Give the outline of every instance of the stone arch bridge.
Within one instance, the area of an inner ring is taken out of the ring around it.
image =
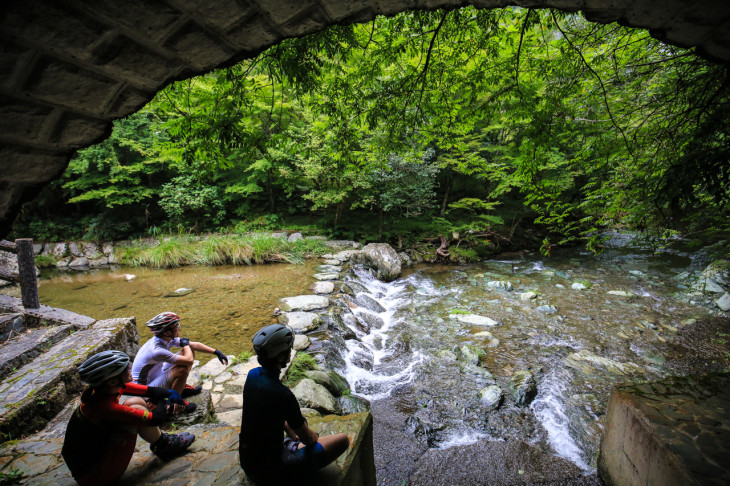
[[[726,0],[487,0],[88,0],[3,0],[0,11],[0,238],[8,233],[21,204],[33,198],[43,186],[61,175],[75,151],[100,141],[110,135],[111,121],[139,110],[160,90],[173,81],[201,74],[254,56],[283,39],[310,34],[332,25],[371,21],[376,15],[392,15],[408,9],[456,8],[468,5],[484,8],[514,6],[582,11],[588,20],[603,23],[618,22],[627,26],[647,28],[655,38],[681,46],[696,46],[698,54],[723,64],[730,61],[730,3]]]

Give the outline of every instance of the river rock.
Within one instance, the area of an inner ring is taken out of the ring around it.
[[[336,309],[331,315],[333,328],[340,333],[345,340],[352,339],[357,339],[357,335],[353,329],[353,327],[357,327],[358,325],[356,317],[349,312],[346,312],[341,309]]]
[[[312,275],[313,278],[320,281],[325,281],[336,280],[341,276],[337,273],[317,273]]]
[[[58,260],[57,259],[56,266],[58,268],[68,268],[70,261],[71,263],[71,258],[67,257],[66,258],[62,258]]]
[[[378,314],[387,311],[384,307],[372,297],[368,294],[364,293],[358,293],[355,298],[356,303],[374,313]]]
[[[334,259],[340,260],[342,262],[358,260],[362,255],[362,250],[345,250],[333,255]]]
[[[730,293],[725,293],[721,298],[716,300],[715,302],[718,307],[719,308],[723,311],[726,312],[730,310]]]
[[[459,321],[467,324],[483,326],[496,326],[500,324],[498,322],[488,317],[471,314],[450,314],[449,317],[451,319],[455,319]]]
[[[337,399],[337,403],[342,415],[348,415],[350,414],[368,411],[370,404],[365,398],[349,395],[343,395]]]
[[[114,247],[112,243],[108,243],[103,243],[101,248],[104,255],[108,257],[114,254]]]
[[[166,297],[179,297],[187,295],[195,291],[193,290],[195,289],[183,288],[179,288],[172,292],[173,293],[166,294]]]
[[[583,290],[587,289],[587,286],[585,284],[578,282],[574,282],[571,286],[572,289],[575,290]]]
[[[443,350],[438,353],[439,357],[444,360],[449,361],[455,361],[457,360],[457,356],[453,351],[449,350]]]
[[[502,401],[503,395],[501,388],[497,385],[490,385],[479,391],[479,396],[483,404],[489,411],[497,409],[500,405]]]
[[[300,295],[302,296],[288,297],[280,299],[282,311],[308,311],[325,308],[330,305],[330,301],[327,297],[315,295]]]
[[[364,324],[364,326],[357,325],[359,329],[365,332],[369,332],[372,329],[379,329],[383,327],[384,323],[383,319],[381,317],[366,310],[357,310],[355,315],[360,324]]]
[[[553,305],[540,305],[542,306],[538,306],[535,310],[539,312],[550,314],[555,313],[558,311],[557,307]]]
[[[102,256],[102,255],[97,244],[92,242],[83,242],[81,245],[81,250],[84,256],[90,260],[95,260]]]
[[[354,281],[348,281],[344,283],[344,290],[349,294],[353,296],[357,295],[359,293],[368,293],[368,288],[358,282]]]
[[[136,277],[136,275],[130,274],[124,274],[123,276],[126,281],[131,281],[135,279]]]
[[[537,293],[530,291],[529,292],[525,292],[520,294],[519,295],[520,300],[525,301],[527,301],[532,300],[537,298]]]
[[[518,406],[526,406],[534,399],[537,394],[537,385],[533,373],[529,371],[518,371],[513,374],[509,384],[510,393]]]
[[[490,289],[508,291],[512,291],[513,287],[512,283],[508,281],[489,281],[487,284],[487,288]]]
[[[310,287],[314,294],[319,295],[332,293],[334,291],[335,287],[334,283],[327,281],[320,281],[313,283]]]
[[[312,380],[316,383],[323,386],[335,397],[340,397],[345,390],[349,389],[349,386],[343,389],[339,386],[328,372],[319,370],[309,370],[305,372],[306,377]],[[338,381],[341,386],[347,383],[341,376]]]
[[[636,294],[630,292],[618,290],[613,290],[606,292],[610,295],[613,295],[625,297],[636,297]]]
[[[476,349],[468,345],[464,345],[460,350],[459,355],[459,360],[468,363],[475,365],[479,365],[479,356],[481,353]]]
[[[70,255],[70,256],[78,258],[79,257],[83,257],[84,255],[77,242],[70,242],[68,245],[68,251]]]
[[[700,275],[698,279],[692,287],[693,291],[704,293],[721,293],[730,291],[730,260],[716,260],[706,267]]]
[[[58,258],[66,257],[68,253],[68,249],[66,243],[60,242],[62,243],[56,243],[53,247],[53,255]]]
[[[317,266],[313,269],[315,272],[322,273],[337,273],[342,272],[342,267],[337,265],[330,265],[325,264]]]
[[[475,337],[481,338],[490,339],[493,337],[492,333],[488,331],[480,331],[482,332],[475,333],[474,336]]]
[[[336,414],[338,410],[337,402],[331,393],[323,386],[316,383],[312,379],[305,378],[300,381],[292,391],[299,403],[303,407],[312,408],[326,414]]]
[[[300,334],[296,334],[294,337],[293,349],[297,351],[302,351],[307,349],[311,345],[311,341],[309,337],[305,335]]]
[[[304,239],[302,233],[298,232],[295,232],[288,237],[288,241],[291,242],[293,242]]]
[[[342,262],[340,260],[332,258],[333,259],[327,259],[323,260],[323,264],[326,265],[337,266],[339,267]],[[342,270],[337,270],[340,271]]]
[[[590,376],[596,374],[596,371],[604,371],[614,375],[631,375],[645,372],[641,367],[631,362],[626,362],[622,363],[596,355],[587,350],[581,350],[571,354],[565,358],[566,365],[573,367]]]
[[[107,257],[102,257],[97,259],[91,260],[89,262],[89,266],[92,268],[97,268],[106,266],[110,263]]]
[[[401,273],[401,261],[394,249],[389,245],[385,243],[372,243],[365,246],[362,250],[362,254],[366,264],[367,264],[376,271],[376,277],[381,280],[388,282],[393,280],[399,277]]]
[[[70,262],[68,266],[71,267],[88,267],[89,265],[89,260],[85,257],[82,256],[74,259]]]
[[[320,327],[321,321],[320,316],[314,313],[308,312],[285,312],[279,316],[279,322],[287,325],[293,329],[297,333],[304,333]]]

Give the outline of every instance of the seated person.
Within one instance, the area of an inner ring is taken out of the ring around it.
[[[277,323],[263,328],[253,338],[254,349],[262,366],[249,371],[244,387],[241,430],[239,438],[239,453],[241,466],[249,478],[262,485],[283,484],[293,479],[298,479],[327,465],[348,449],[349,443],[348,435],[341,433],[319,438],[317,433],[310,429],[300,410],[297,400],[291,391],[280,382],[280,373],[289,361],[294,339],[291,329]]]
[[[189,433],[175,434],[163,434],[157,426],[165,421],[167,407],[161,404],[166,398],[174,404],[183,401],[177,392],[161,388],[148,387],[132,383],[129,368],[130,359],[124,352],[109,350],[96,354],[85,361],[78,369],[81,380],[90,385],[82,394],[80,404],[75,410],[67,426],[62,452],[62,456],[75,480],[81,485],[102,485],[114,483],[124,473],[133,455],[138,435],[151,444],[151,450],[160,457],[166,460],[182,453],[194,442],[195,436]],[[142,396],[158,401],[160,405],[150,413]],[[122,404],[118,402],[121,394],[134,396]]]
[[[197,394],[202,390],[201,386],[194,387],[187,385],[187,379],[195,359],[195,350],[216,355],[222,364],[227,365],[229,360],[224,353],[198,342],[191,342],[188,338],[180,338],[180,317],[173,312],[163,312],[145,323],[154,336],[141,347],[134,360],[132,368],[132,376],[135,383],[151,386],[173,389],[185,397]],[[196,404],[185,402],[185,407],[181,409],[181,413],[188,413],[196,410]],[[169,350],[172,346],[182,348],[178,353],[173,353]]]

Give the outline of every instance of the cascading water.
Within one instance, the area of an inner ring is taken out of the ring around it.
[[[665,330],[686,317],[699,316],[704,312],[668,297],[677,288],[667,288],[634,254],[628,259],[591,258],[576,266],[576,258],[529,261],[493,261],[461,267],[426,266],[392,283],[379,282],[368,270],[354,266],[345,278],[353,290],[344,322],[354,333],[345,341],[340,370],[351,384],[353,393],[371,401],[375,410],[380,402],[399,413],[379,414],[395,419],[385,427],[402,432],[428,449],[441,450],[482,441],[520,441],[567,459],[586,473],[594,473],[601,423],[611,386],[630,380],[656,379],[664,374],[661,356]],[[529,406],[519,406],[510,393],[510,379],[518,370],[528,370],[537,378],[537,395]],[[504,397],[495,405],[486,402],[484,390],[498,386]],[[585,291],[574,290],[571,286],[575,281],[587,283]],[[671,276],[678,271],[663,267],[661,277]],[[627,294],[608,294],[612,290],[622,290]],[[484,325],[487,316],[495,325]],[[480,316],[483,321],[465,316]],[[385,458],[387,464],[397,459]]]

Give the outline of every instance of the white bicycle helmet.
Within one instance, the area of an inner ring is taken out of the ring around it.
[[[271,324],[259,330],[253,338],[253,343],[254,349],[257,355],[263,358],[272,358],[279,355],[283,352],[292,348],[294,341],[293,331],[290,328],[280,324]]]
[[[127,354],[121,351],[111,350],[107,350],[94,355],[81,364],[78,369],[79,375],[82,381],[92,386],[96,386],[108,379],[117,376],[128,369],[130,359]]]
[[[156,334],[160,333],[164,331],[168,328],[179,323],[180,317],[176,314],[172,312],[163,312],[149,320],[146,324],[149,329],[152,333]]]

